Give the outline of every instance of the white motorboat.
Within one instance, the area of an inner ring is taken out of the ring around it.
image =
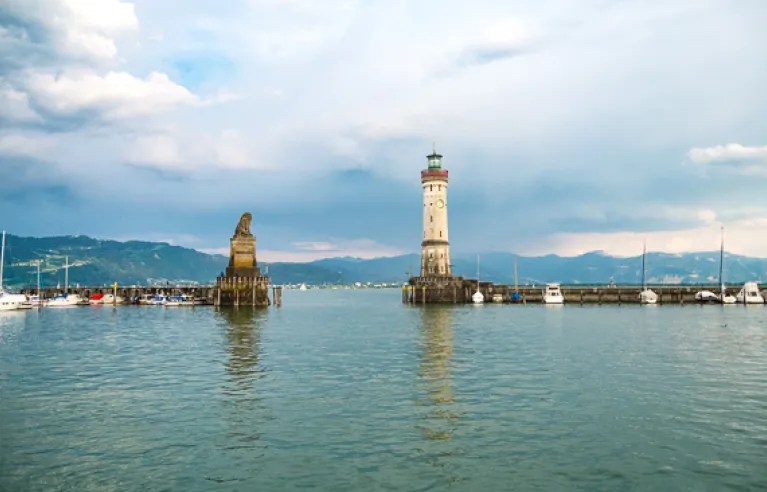
[[[81,303],[81,299],[79,295],[73,294],[64,293],[57,295],[52,298],[47,300],[44,305],[45,307],[58,308],[75,307]]]
[[[136,304],[143,305],[149,305],[154,298],[154,294],[142,294],[134,300],[135,305]]]
[[[761,294],[757,282],[746,282],[744,286],[736,296],[736,302],[746,304],[764,304],[764,299]]]
[[[30,309],[32,305],[24,294],[11,294],[0,290],[0,311],[7,311],[25,309]]]
[[[480,287],[479,289],[480,284],[479,255],[477,255],[477,288],[476,292],[472,296],[472,302],[475,304],[480,304],[484,303],[484,295],[480,291]]]
[[[102,304],[107,305],[119,304],[123,304],[125,299],[119,296],[115,296],[112,294],[105,294],[102,299]]]
[[[192,306],[196,303],[192,297],[183,294],[176,296],[169,296],[163,301],[163,305],[167,307],[173,307]]]
[[[658,299],[657,294],[651,290],[647,288],[646,283],[646,241],[643,248],[642,265],[642,290],[639,295],[639,300],[640,304],[656,304]]]
[[[154,296],[150,299],[145,303],[148,305],[163,305],[168,296],[167,296],[162,293],[154,295]]]
[[[492,295],[492,302],[497,303],[502,303],[503,301],[503,295],[497,293]]]
[[[38,295],[35,295],[30,297],[30,304],[34,307],[42,306],[45,304],[45,300]]]
[[[564,304],[564,298],[561,291],[560,284],[556,283],[550,283],[546,285],[543,297],[543,303],[548,304]]]

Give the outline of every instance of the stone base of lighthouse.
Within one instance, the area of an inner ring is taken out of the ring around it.
[[[490,302],[494,294],[501,294],[507,300],[514,289],[507,286],[496,285],[491,282],[479,282],[475,279],[468,279],[457,276],[436,276],[428,277],[420,276],[410,278],[408,284],[402,289],[402,302],[413,304],[431,304],[468,303],[472,302],[472,296],[478,289],[485,297],[486,302]]]
[[[473,284],[461,277],[432,276],[422,277],[413,277],[409,279],[408,285],[403,288],[403,302],[416,304],[439,303],[466,303],[470,299],[473,292],[471,288]]]

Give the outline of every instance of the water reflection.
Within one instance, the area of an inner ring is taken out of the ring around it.
[[[424,415],[426,426],[421,429],[429,439],[442,440],[452,438],[457,417],[452,408],[455,401],[455,396],[453,392],[450,370],[451,359],[453,355],[452,307],[436,306],[422,309],[422,324],[420,342],[420,360],[419,377],[422,389],[425,393],[426,399],[422,399],[419,403],[427,407],[428,411]]]
[[[217,313],[225,322],[225,332],[227,343],[228,358],[224,364],[227,375],[222,391],[230,425],[230,433],[228,437],[240,442],[235,447],[248,446],[259,439],[258,428],[263,418],[263,408],[257,382],[265,376],[264,369],[259,364],[261,337],[261,327],[265,314],[264,309],[241,307],[239,308],[222,309]]]

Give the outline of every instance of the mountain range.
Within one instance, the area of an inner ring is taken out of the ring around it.
[[[143,285],[173,283],[213,283],[226,266],[229,258],[221,255],[211,255],[187,248],[156,242],[99,240],[84,236],[33,238],[8,235],[5,256],[4,285],[17,288],[36,285],[37,260],[41,260],[42,285],[51,286],[65,283],[65,260],[69,262],[69,283],[92,286],[106,285],[116,282],[122,285]],[[420,263],[420,255],[411,254],[394,257],[369,259],[347,258],[323,259],[306,263],[270,263],[267,269],[274,284],[306,284],[401,283],[407,280],[411,267],[417,275]],[[566,284],[606,284],[612,280],[617,284],[636,284],[641,282],[642,257],[612,257],[601,252],[593,252],[574,257],[551,255],[536,257],[517,257],[518,281],[520,285],[559,282]],[[684,284],[717,283],[719,273],[719,251],[677,254],[647,253],[647,282],[659,284]],[[767,277],[767,259],[725,254],[725,278],[728,283],[741,283],[748,280],[759,281]],[[481,254],[481,280],[510,284],[514,282],[514,254],[501,252]],[[476,279],[476,255],[460,255],[453,258],[454,274]]]

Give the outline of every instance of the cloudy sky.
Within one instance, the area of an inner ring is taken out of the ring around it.
[[[716,250],[720,225],[726,226],[728,251],[767,257],[767,3],[763,0],[476,0],[469,2],[443,0],[1,0],[0,17],[0,227],[19,235],[87,234],[101,238],[162,240],[209,251],[225,248],[241,213],[251,211],[261,260],[303,260],[325,256],[381,256],[418,251],[422,234],[419,174],[434,141],[450,173],[450,230],[453,252],[514,251],[524,254],[576,254],[597,249],[620,255],[638,254],[646,237],[650,251]]]

